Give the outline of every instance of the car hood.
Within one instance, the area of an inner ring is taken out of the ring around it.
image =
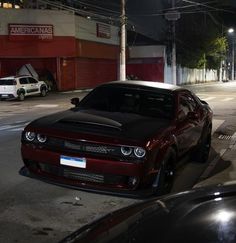
[[[109,112],[90,110],[75,111],[74,109],[62,112],[47,116],[36,120],[30,124],[30,126],[48,128],[53,129],[58,129],[72,132],[76,132],[94,134],[106,136],[112,136],[137,140],[150,138],[154,135],[158,134],[170,125],[170,120],[146,117],[131,113]]]

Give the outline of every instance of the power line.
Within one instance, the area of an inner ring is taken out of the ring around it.
[[[96,9],[101,10],[103,10],[107,12],[107,11],[112,13],[119,14],[121,13],[117,11],[115,11],[110,9],[95,5],[88,3],[87,3],[80,1],[73,1],[77,4],[80,4],[86,6]]]
[[[61,4],[59,5],[47,0],[39,0],[39,2],[41,2],[50,6],[51,6],[65,10],[70,11],[74,13],[76,13],[83,16],[90,16],[96,19],[103,21],[112,21],[117,22],[120,20],[115,16],[108,16],[87,11],[72,7],[67,5]]]
[[[234,12],[229,10],[216,8],[210,6],[206,4],[208,4],[216,2],[217,1],[211,1],[207,2],[204,4],[199,3],[187,0],[182,0],[185,2],[187,2],[191,4],[189,5],[181,6],[172,8],[168,8],[160,10],[159,9],[156,13],[142,14],[134,14],[136,15],[129,14],[130,17],[147,17],[164,16],[165,14],[165,12],[169,11],[180,10],[179,12],[182,14],[186,14],[197,13],[211,11],[211,12],[216,11],[226,12],[231,13],[236,13]],[[203,6],[208,8],[212,10],[196,10],[181,12],[182,9],[190,8],[197,6]]]

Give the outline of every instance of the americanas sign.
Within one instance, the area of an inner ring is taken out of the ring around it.
[[[49,41],[53,39],[53,25],[37,24],[9,24],[9,39],[12,40],[18,41],[23,40],[24,41],[30,40],[34,40]]]

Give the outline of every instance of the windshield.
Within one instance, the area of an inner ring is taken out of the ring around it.
[[[123,87],[104,87],[104,86],[96,89],[87,96],[80,104],[79,109],[91,109],[112,112],[130,113],[134,113],[139,115],[151,117],[166,118],[171,119],[173,116],[173,109],[174,111],[173,102],[173,95],[170,93],[164,93],[158,90],[157,92],[143,89],[138,89]]]
[[[6,85],[14,85],[15,84],[15,80],[13,79],[0,79],[0,85],[3,85],[1,86]]]

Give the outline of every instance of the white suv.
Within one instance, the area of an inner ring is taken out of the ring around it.
[[[39,81],[34,78],[30,76],[24,76],[15,76],[0,78],[0,99],[12,99],[16,98],[22,101],[24,100],[25,96],[29,96],[39,94],[42,96],[46,96],[47,92],[48,92],[48,88],[45,82],[43,81]]]

